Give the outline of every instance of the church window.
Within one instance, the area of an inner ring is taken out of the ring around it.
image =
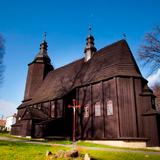
[[[57,100],[56,106],[57,112],[57,117],[62,117],[63,111],[63,100]]]
[[[51,116],[52,118],[55,117],[55,102],[53,100],[51,103]]]
[[[100,102],[96,102],[95,105],[95,115],[96,117],[101,116],[101,107]]]
[[[87,118],[89,117],[89,104],[86,104],[84,107],[84,117]]]
[[[108,100],[107,103],[107,114],[108,116],[113,115],[113,101],[112,100]]]

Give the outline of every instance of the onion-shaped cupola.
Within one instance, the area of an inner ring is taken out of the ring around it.
[[[44,33],[44,37],[40,45],[40,50],[38,54],[36,56],[34,60],[34,62],[40,62],[49,63],[49,65],[51,61],[48,55],[47,50],[48,44],[47,46],[46,37],[46,33]]]

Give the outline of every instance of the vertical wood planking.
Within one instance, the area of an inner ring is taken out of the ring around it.
[[[112,80],[106,81],[103,82],[104,98],[104,106],[105,110],[104,108],[105,122],[105,138],[117,138],[118,136],[118,112],[116,98],[117,98],[116,93],[115,87],[115,83],[114,79],[110,79]],[[113,104],[113,115],[107,115],[107,104],[108,100],[112,100]]]
[[[118,97],[119,99],[118,95],[117,82],[117,77],[114,78],[115,92],[115,97],[116,95],[115,99],[115,103],[117,105],[115,106],[117,109],[117,113],[116,116],[117,114],[116,120],[117,118],[117,132],[118,138],[121,137],[120,124],[119,112],[119,108]]]
[[[93,119],[94,133],[94,138],[100,138],[104,136],[103,129],[104,128],[103,124],[104,126],[103,121],[103,112],[102,101],[102,97],[101,93],[102,95],[101,83],[97,83],[97,84],[92,85],[92,92],[93,108],[93,117],[94,121]],[[95,116],[95,104],[98,102],[100,102],[100,106],[101,116]]]
[[[118,89],[119,107],[119,113],[120,121],[121,133],[121,137],[136,137],[137,132],[136,127],[135,109],[135,106],[133,98],[134,94],[133,93],[132,79],[128,78],[118,78]]]

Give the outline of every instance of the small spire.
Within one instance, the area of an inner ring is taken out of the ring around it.
[[[48,46],[46,41],[42,41],[42,43],[40,45],[40,51],[43,52],[47,52],[47,48]]]
[[[91,33],[92,29],[91,24],[89,24],[89,35],[91,35]]]
[[[43,41],[47,41],[46,40],[47,33],[45,31],[43,34]]]
[[[94,38],[91,34],[91,29],[92,31],[91,25],[89,25],[89,34],[86,40],[87,42],[86,41],[86,46],[84,50],[85,56],[85,62],[86,62],[91,59],[91,58],[93,55],[97,50],[94,45]]]
[[[125,40],[127,39],[127,37],[125,33],[122,34],[122,35]]]
[[[50,63],[50,59],[48,55],[47,50],[48,46],[46,40],[46,32],[44,32],[42,41],[40,45],[40,52],[36,55],[35,60],[37,62],[41,62],[45,61]]]
[[[42,43],[40,45],[40,51],[43,53],[47,52],[47,48],[48,46],[46,40],[47,33],[45,31],[43,34]]]

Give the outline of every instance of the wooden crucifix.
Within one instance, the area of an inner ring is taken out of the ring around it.
[[[69,105],[68,104],[68,108],[73,108],[73,143],[76,142],[76,133],[75,135],[76,129],[76,109],[80,109],[81,106],[80,106],[76,100],[77,99],[73,99],[72,102],[73,102],[73,106]]]

